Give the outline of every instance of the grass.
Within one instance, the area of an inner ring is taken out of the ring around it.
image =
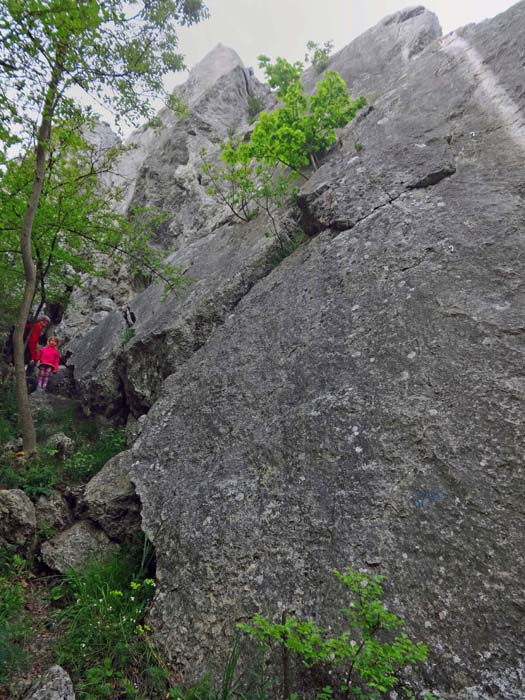
[[[24,669],[27,664],[27,655],[23,647],[30,634],[29,618],[24,608],[25,603],[24,588],[24,576],[27,570],[26,561],[17,555],[11,555],[4,551],[0,551],[0,684],[6,683],[18,672]]]

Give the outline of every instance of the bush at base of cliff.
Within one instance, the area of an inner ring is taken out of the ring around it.
[[[316,671],[317,678],[330,679],[317,692],[317,700],[382,700],[394,692],[399,700],[413,700],[417,696],[404,679],[406,670],[427,659],[428,649],[424,644],[412,641],[402,630],[403,620],[387,609],[381,599],[383,592],[381,584],[384,577],[371,575],[346,567],[343,572],[333,572],[350,594],[349,606],[342,609],[347,629],[337,636],[330,635],[328,630],[309,620],[303,621],[293,617],[284,616],[280,623],[271,622],[269,618],[259,615],[254,616],[252,624],[239,624],[239,628],[257,639],[262,645],[270,650],[277,646],[283,650],[283,700],[297,696],[291,692],[290,654],[294,655],[303,667]],[[427,694],[427,700],[431,700],[432,695]]]

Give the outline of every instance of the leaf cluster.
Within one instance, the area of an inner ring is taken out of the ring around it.
[[[345,82],[336,71],[328,71],[323,80],[317,83],[316,92],[310,97],[306,95],[299,79],[300,72],[292,81],[287,73],[278,86],[278,93],[283,105],[271,113],[261,113],[253,131],[250,142],[253,157],[264,162],[280,163],[298,171],[315,162],[317,156],[328,149],[336,141],[336,129],[344,127],[354,118],[358,110],[367,104],[365,98],[360,97],[352,101]],[[277,77],[272,71],[278,66],[264,63],[261,65],[274,83],[280,78],[282,71],[278,72]]]
[[[307,51],[305,55],[305,61],[310,62],[319,74],[326,69],[329,63],[331,53],[334,47],[334,42],[330,40],[325,42],[322,46],[313,41],[307,41]]]

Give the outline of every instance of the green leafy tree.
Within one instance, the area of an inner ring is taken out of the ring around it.
[[[250,143],[252,155],[259,160],[271,163],[278,162],[299,171],[310,164],[317,168],[317,156],[330,147],[336,140],[336,129],[344,127],[354,118],[358,110],[367,103],[363,96],[352,101],[345,82],[337,72],[331,71],[327,72],[323,80],[317,83],[316,92],[310,98],[306,95],[299,78],[301,73],[294,71],[294,66],[286,62],[289,67],[286,71],[282,64],[285,59],[279,59],[274,65],[264,62],[259,64],[265,71],[270,85],[276,85],[283,105],[271,113],[261,113],[252,135]]]
[[[294,617],[284,618],[281,623],[274,623],[264,616],[255,614],[252,624],[239,624],[239,628],[270,648],[277,644],[285,650],[295,653],[304,667],[328,670],[333,670],[334,682],[322,688],[318,695],[321,700],[336,698],[343,700],[382,700],[395,690],[399,699],[411,700],[416,696],[403,680],[403,670],[425,660],[429,654],[425,644],[413,641],[401,630],[404,623],[400,617],[389,611],[381,600],[384,592],[381,583],[384,577],[370,575],[346,567],[343,572],[333,572],[350,594],[349,605],[342,610],[346,622],[345,629],[337,636],[310,620],[303,621]],[[290,679],[287,664],[287,655],[283,654],[284,689],[283,700],[288,700]]]
[[[108,273],[102,265],[100,253],[108,253],[112,265],[126,263],[129,267],[143,275],[149,271],[171,288],[182,281],[174,269],[163,260],[163,252],[150,243],[150,230],[155,228],[160,215],[150,212],[138,212],[130,219],[115,212],[112,202],[119,199],[120,192],[114,188],[110,191],[103,184],[102,176],[112,170],[115,157],[122,151],[118,146],[102,150],[84,139],[80,127],[74,129],[72,124],[54,129],[49,145],[48,164],[32,232],[32,256],[35,262],[37,283],[33,302],[41,309],[46,302],[62,298],[66,288],[80,283],[79,274],[86,272],[100,276]],[[19,230],[30,190],[34,168],[34,154],[30,152],[24,157],[9,161],[0,177],[0,302],[3,315],[8,319],[23,293],[24,277],[18,241]]]
[[[191,24],[203,18],[207,11],[201,0],[153,0],[149,1],[97,0],[0,0],[0,132],[2,160],[6,161],[6,148],[18,143],[22,150],[34,146],[34,170],[19,233],[19,246],[24,269],[25,283],[14,336],[16,389],[19,417],[25,452],[35,451],[36,438],[28,400],[23,354],[23,332],[34,295],[36,282],[36,267],[33,257],[32,234],[49,161],[49,148],[54,125],[79,115],[80,111],[71,98],[72,88],[86,92],[127,120],[148,116],[148,100],[163,92],[162,79],[166,72],[183,68],[182,58],[177,51],[177,24]]]
[[[227,206],[236,218],[244,222],[250,221],[262,210],[267,214],[272,230],[282,249],[288,246],[288,237],[281,232],[276,220],[277,210],[285,205],[297,190],[295,182],[296,176],[278,164],[270,164],[253,159],[251,147],[233,138],[221,145],[221,155],[222,165],[215,165],[208,159],[205,150],[201,151],[202,171],[211,180],[207,192]]]
[[[311,41],[307,41],[307,52],[305,56],[305,61],[311,63],[318,73],[320,73],[327,68],[334,45],[332,40],[327,41],[321,46],[315,42]]]
[[[303,67],[299,61],[293,64],[279,57],[273,65],[267,56],[261,55],[258,63],[265,71],[269,85],[274,89],[283,104],[271,113],[261,112],[247,144],[231,139],[221,146],[222,165],[213,165],[202,151],[203,171],[212,182],[207,191],[228,207],[240,221],[249,221],[262,209],[269,215],[274,233],[282,244],[286,245],[275,221],[276,211],[292,198],[297,190],[296,181],[298,175],[306,179],[304,168],[311,164],[316,168],[318,155],[327,150],[336,141],[336,129],[345,126],[366,103],[363,97],[352,101],[345,83],[337,72],[327,72],[323,81],[318,83],[315,94],[308,98],[300,81]]]

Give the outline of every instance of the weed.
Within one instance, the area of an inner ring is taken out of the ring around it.
[[[135,335],[137,331],[133,328],[129,328],[129,327],[123,331],[121,339],[121,345],[123,346],[127,344]]]
[[[354,147],[357,152],[361,152],[364,148],[364,146],[363,144],[359,142],[355,142],[354,145]]]
[[[86,442],[72,455],[64,459],[60,458],[55,448],[41,447],[33,458],[24,463],[9,455],[4,456],[0,462],[0,485],[6,488],[19,488],[25,491],[32,498],[42,495],[48,495],[57,483],[77,483],[86,482],[99,471],[109,459],[126,448],[126,435],[124,427],[105,431],[99,434],[94,442]]]

